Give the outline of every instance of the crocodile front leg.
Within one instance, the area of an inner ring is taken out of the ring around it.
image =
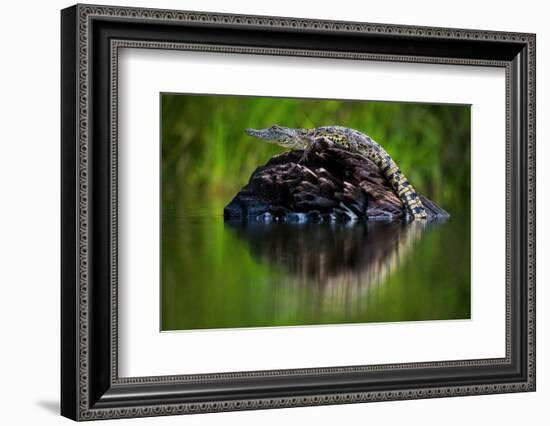
[[[320,137],[316,138],[312,136],[309,136],[302,139],[305,146],[303,149],[303,153],[300,158],[297,164],[301,164],[307,161],[309,155],[313,149],[315,145],[315,144],[319,143],[322,139],[327,139],[323,137]]]

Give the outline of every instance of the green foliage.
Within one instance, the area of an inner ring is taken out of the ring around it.
[[[305,128],[335,124],[357,129],[373,137],[387,150],[417,189],[453,214],[465,215],[469,214],[470,170],[470,107],[462,105],[439,105],[411,103],[270,98],[232,96],[162,95],[162,166],[165,200],[171,202],[185,184],[186,192],[193,191],[210,199],[220,197],[220,204],[226,203],[247,181],[253,170],[284,149],[251,138],[244,133],[244,128],[265,128],[274,124]]]

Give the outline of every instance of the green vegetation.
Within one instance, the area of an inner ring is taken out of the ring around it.
[[[163,180],[167,193],[179,198],[179,184],[185,181],[186,191],[193,188],[200,194],[222,197],[226,203],[247,181],[253,170],[284,149],[252,139],[243,132],[246,127],[263,128],[275,124],[291,127],[312,127],[333,124],[354,128],[368,134],[386,149],[418,190],[454,215],[463,215],[469,213],[470,171],[470,108],[465,106],[404,103],[265,98],[230,96],[202,96],[162,95],[162,132]],[[170,191],[173,182],[176,186],[177,193]]]

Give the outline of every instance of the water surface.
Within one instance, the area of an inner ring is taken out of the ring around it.
[[[177,330],[354,323],[462,319],[470,318],[470,251],[469,222],[453,217],[438,224],[362,222],[347,224],[226,223],[223,218],[220,206],[205,206],[180,214],[168,206],[163,210],[162,233],[162,330]]]

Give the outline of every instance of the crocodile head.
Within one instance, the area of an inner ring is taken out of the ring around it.
[[[277,125],[274,125],[269,128],[258,130],[247,128],[245,131],[248,135],[259,138],[269,143],[275,144],[286,148],[297,149],[303,149],[305,144],[302,137],[301,129],[295,129]]]

